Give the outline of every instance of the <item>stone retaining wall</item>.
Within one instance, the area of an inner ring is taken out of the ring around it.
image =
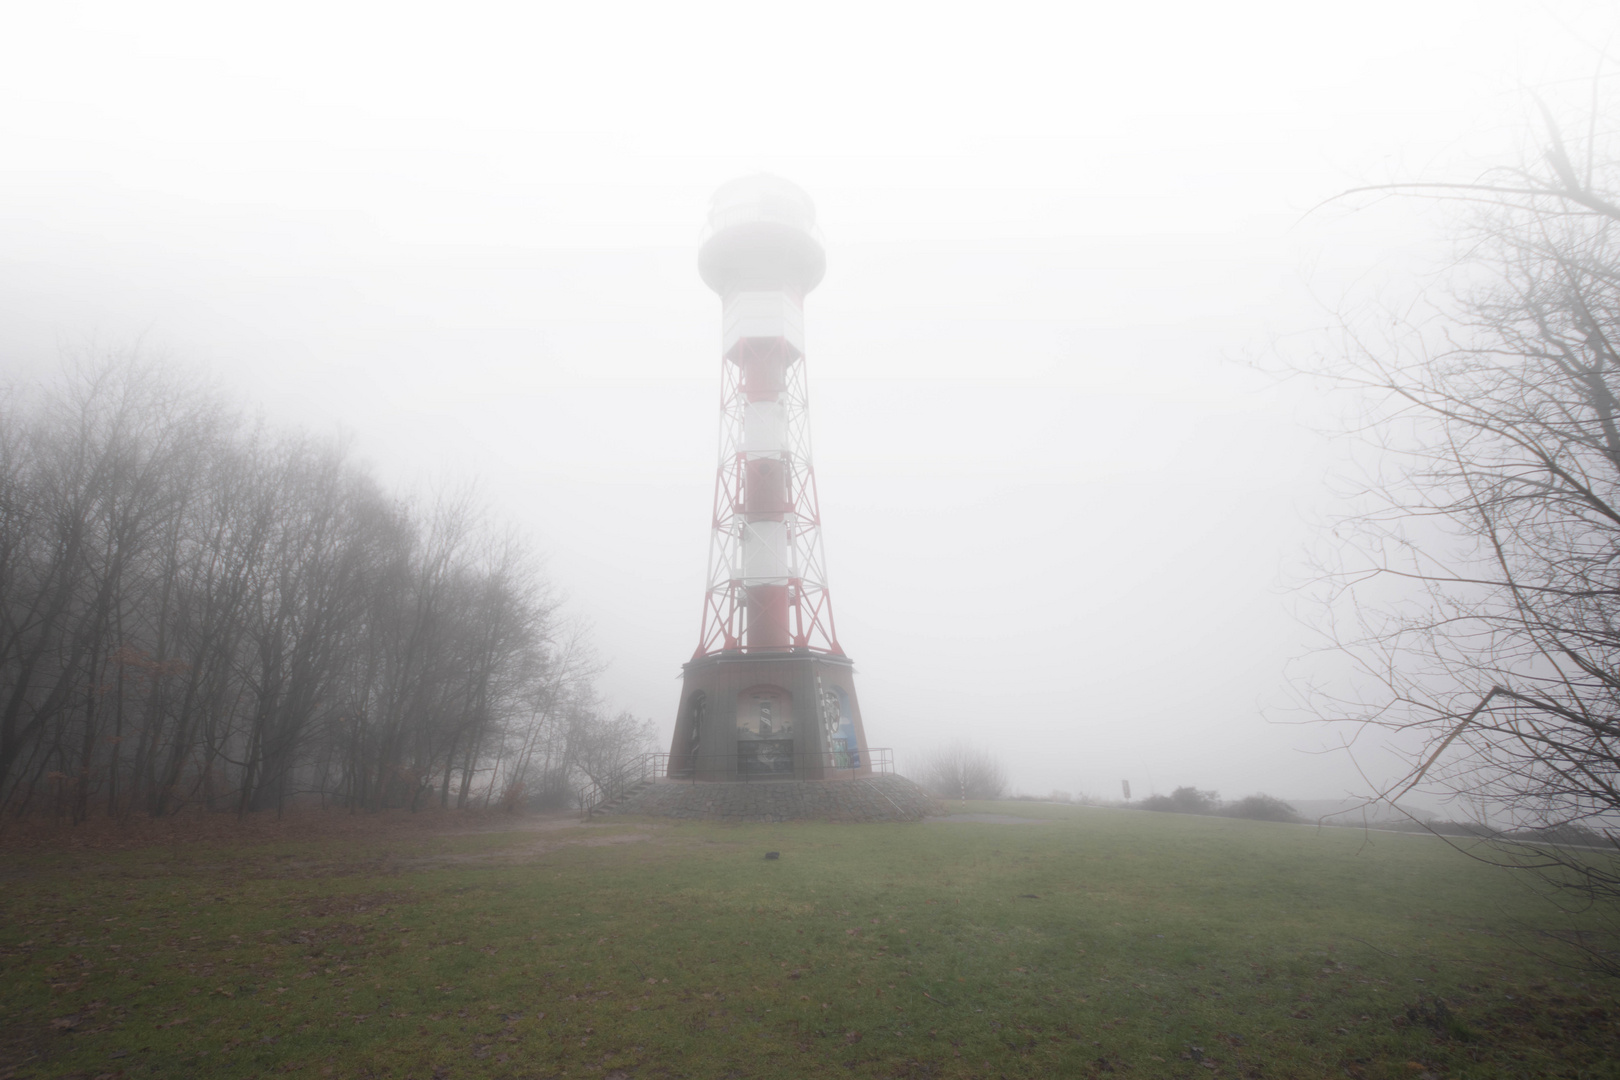
[[[646,787],[612,809],[608,813],[741,822],[779,822],[797,820],[822,820],[840,822],[920,821],[927,813],[936,812],[933,799],[919,786],[899,775],[879,775],[864,778],[824,781],[683,782],[659,781]]]

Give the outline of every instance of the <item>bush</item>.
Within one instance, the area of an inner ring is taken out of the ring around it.
[[[1190,786],[1176,788],[1169,796],[1155,795],[1141,801],[1141,809],[1164,812],[1172,812],[1194,814],[1214,814],[1219,806],[1218,792],[1212,791],[1203,791]]]
[[[1220,809],[1219,813],[1223,816],[1256,820],[1287,823],[1298,823],[1303,820],[1293,806],[1287,802],[1265,794],[1254,794]]]
[[[1190,786],[1179,787],[1168,796],[1158,795],[1150,796],[1139,803],[1137,808],[1154,811],[1223,816],[1284,823],[1298,823],[1302,820],[1293,806],[1284,801],[1265,794],[1250,795],[1229,805],[1222,805],[1217,792],[1201,790]]]

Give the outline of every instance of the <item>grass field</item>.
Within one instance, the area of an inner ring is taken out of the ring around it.
[[[432,814],[371,836],[215,839],[115,850],[0,849],[5,921],[0,930],[0,1077],[608,1077],[1346,1077],[1620,1077],[1620,996],[1614,983],[1555,965],[1509,942],[1548,918],[1530,893],[1432,839],[1136,812],[999,803],[965,809],[1045,819],[1028,824],[722,826],[611,819],[604,824],[497,818],[491,831],[436,831]]]

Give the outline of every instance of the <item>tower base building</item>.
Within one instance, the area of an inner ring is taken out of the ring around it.
[[[684,666],[682,699],[669,759],[669,776],[699,780],[795,779],[824,780],[870,775],[873,771],[854,687],[852,661],[842,656],[805,654],[723,654],[695,658]]]

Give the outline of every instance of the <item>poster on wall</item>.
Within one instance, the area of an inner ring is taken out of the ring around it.
[[[790,699],[786,691],[779,687],[769,686],[758,686],[745,691],[738,696],[737,730],[739,739],[773,739],[790,738],[792,734],[792,715]]]
[[[855,734],[853,713],[848,693],[841,687],[834,686],[823,691],[823,720],[830,765],[835,768],[858,768],[861,763],[858,743]]]
[[[738,771],[745,776],[793,774],[793,743],[791,739],[762,739],[738,742]]]
[[[791,774],[794,769],[791,700],[786,691],[779,687],[758,686],[739,694],[737,711],[738,769],[744,775],[777,774]]]

